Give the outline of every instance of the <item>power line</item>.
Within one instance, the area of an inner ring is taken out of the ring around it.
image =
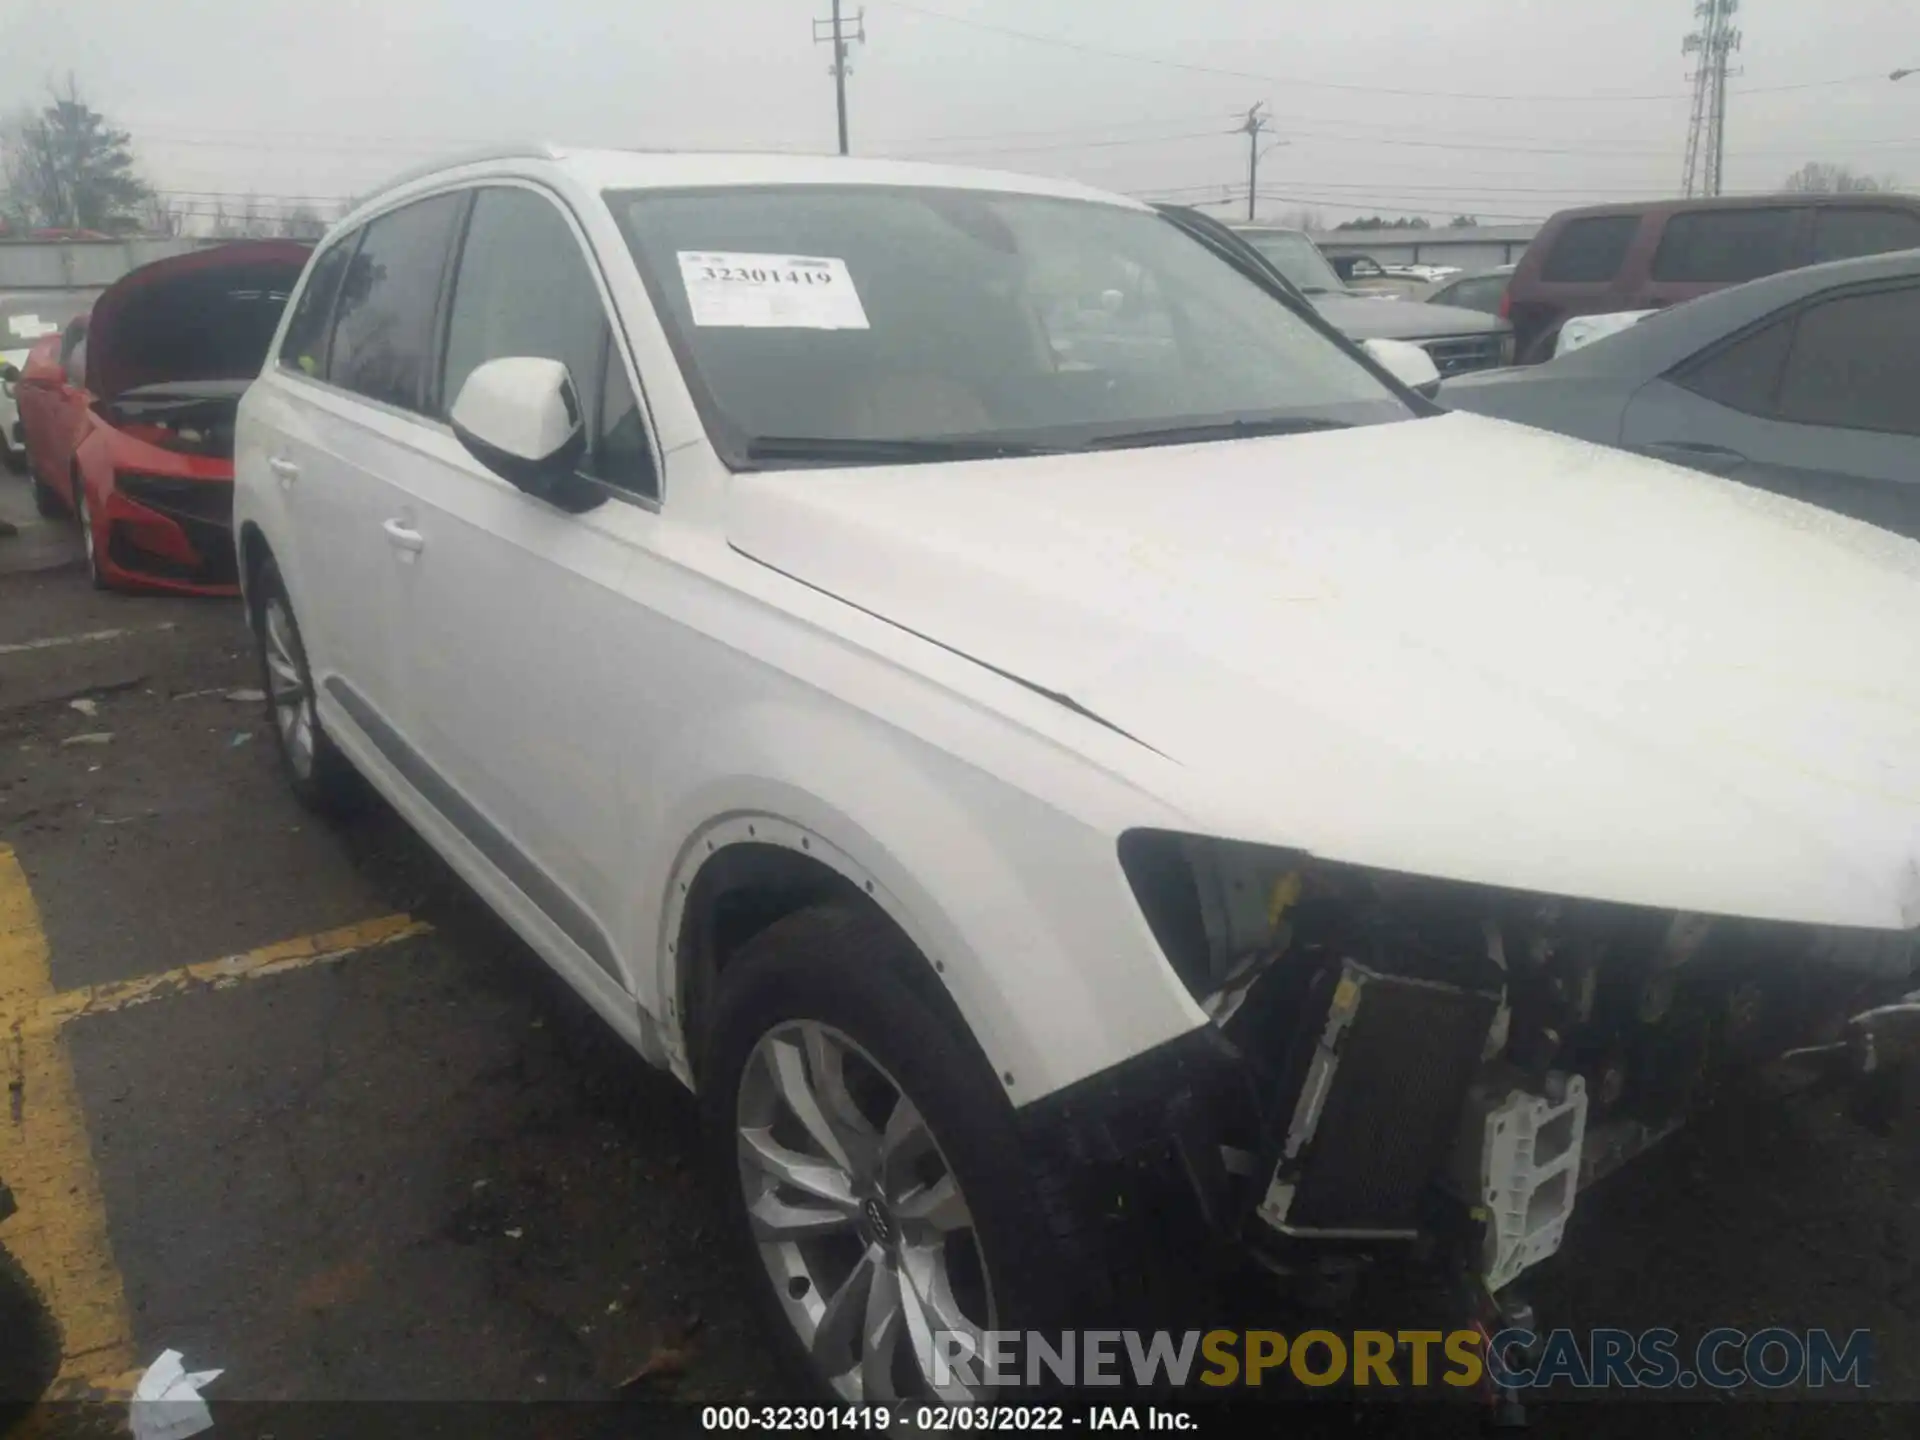
[[[1028,31],[958,16],[899,0],[874,0],[893,9],[929,19],[1083,53],[1166,68],[1297,87],[1336,90],[1354,93],[1497,102],[1554,102],[1597,103],[1671,101],[1691,98],[1684,91],[1634,95],[1488,94],[1434,91],[1349,84],[1299,77],[1282,77],[1176,60],[1089,44],[1064,37]],[[1870,80],[1885,84],[1885,73],[1771,86],[1742,88],[1741,94],[1778,93],[1861,83]]]
[[[937,152],[889,151],[879,152],[883,157],[939,159],[943,158],[1109,148],[1171,143],[1204,138],[1218,139],[1238,131],[1214,129],[1205,131],[1168,135],[1136,137],[1089,141],[1072,141],[1026,146],[959,149]]]

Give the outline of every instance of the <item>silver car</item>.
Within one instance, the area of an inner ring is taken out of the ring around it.
[[[1914,400],[1914,373],[1920,361],[1920,249],[1792,270],[1687,301],[1540,366],[1447,381],[1439,403],[1654,456],[1800,499],[1903,534],[1920,538],[1920,406]]]

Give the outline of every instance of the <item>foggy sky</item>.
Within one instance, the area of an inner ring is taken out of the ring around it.
[[[866,0],[867,44],[853,51],[852,149],[1070,176],[1125,191],[1178,191],[1191,201],[1245,180],[1247,147],[1233,114],[1265,100],[1280,141],[1262,160],[1263,214],[1313,208],[1332,220],[1375,211],[1533,218],[1573,203],[1677,192],[1688,111],[1683,35],[1692,27],[1691,0],[1256,0],[912,0]],[[133,134],[150,182],[195,204],[221,193],[330,200],[363,192],[406,165],[481,142],[533,138],[578,144],[831,150],[836,142],[828,48],[812,44],[810,22],[831,0],[87,0],[0,0],[0,110],[38,102],[71,72],[86,98]],[[1843,10],[1805,0],[1745,0],[1743,49],[1729,116],[1728,190],[1768,190],[1805,160],[1835,161],[1920,188],[1920,76],[1892,84],[1887,71],[1920,64],[1920,7],[1911,0],[1856,0]],[[1243,75],[1181,71],[978,29],[994,25]]]

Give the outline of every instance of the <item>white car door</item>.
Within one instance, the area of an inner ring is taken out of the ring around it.
[[[464,196],[444,195],[409,204],[379,217],[320,256],[290,323],[278,365],[250,404],[262,424],[264,463],[287,517],[280,558],[308,650],[324,719],[340,715],[377,742],[398,724],[405,708],[396,623],[400,572],[414,556],[391,532],[407,512],[398,476],[413,462],[433,352],[435,303]]]
[[[633,878],[622,870],[636,821],[624,795],[625,747],[641,740],[650,706],[645,688],[661,682],[632,652],[649,619],[622,591],[630,568],[661,522],[655,503],[657,464],[596,267],[571,218],[546,191],[505,183],[478,190],[451,285],[438,411],[447,414],[468,374],[487,359],[535,355],[567,364],[581,402],[590,442],[581,466],[601,504],[575,515],[529,495],[483,467],[444,426],[435,426],[401,476],[405,504],[421,548],[401,582],[409,702],[403,722],[445,818],[593,967],[589,983],[633,988],[618,958],[618,918]]]

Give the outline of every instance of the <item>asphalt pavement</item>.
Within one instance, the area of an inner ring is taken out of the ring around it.
[[[100,594],[89,588],[69,531],[36,520],[23,481],[0,475],[0,511],[21,533],[0,539],[0,1018],[16,1025],[0,1161],[24,1208],[0,1236],[41,1286],[62,1338],[61,1393],[112,1393],[165,1348],[182,1351],[189,1369],[221,1369],[220,1399],[265,1401],[601,1399],[635,1394],[732,1403],[782,1390],[719,1236],[687,1095],[635,1057],[381,805],[345,826],[319,823],[296,806],[279,778],[238,604]],[[1877,1140],[1840,1119],[1832,1101],[1803,1097],[1718,1111],[1580,1200],[1565,1252],[1525,1283],[1545,1325],[1872,1329],[1877,1396],[1920,1402],[1920,1157],[1911,1131]],[[1912,1414],[1878,1410],[1811,1426],[1798,1406],[1793,1433],[1904,1434]]]

